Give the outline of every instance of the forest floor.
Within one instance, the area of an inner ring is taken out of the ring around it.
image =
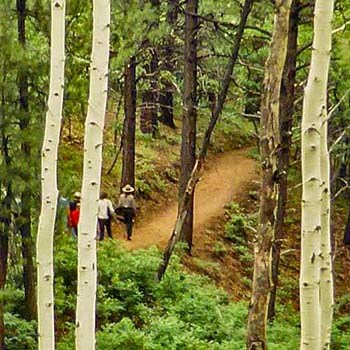
[[[200,181],[197,186],[195,194],[195,215],[193,245],[191,255],[182,257],[185,268],[190,272],[197,272],[208,276],[215,281],[217,285],[228,291],[233,299],[248,298],[250,291],[249,286],[245,285],[242,279],[243,269],[241,263],[230,251],[230,243],[224,237],[224,226],[227,219],[225,215],[225,209],[230,202],[249,202],[249,190],[256,187],[258,179],[256,161],[248,156],[250,149],[240,149],[217,154],[211,157],[206,164]],[[137,218],[131,242],[125,240],[125,228],[120,224],[114,224],[113,229],[114,236],[129,249],[139,249],[154,246],[164,249],[172,232],[175,223],[177,212],[176,185],[169,192],[167,198],[163,198],[158,204],[151,207],[141,208],[142,214]],[[225,247],[226,253],[218,257],[213,252],[217,244]]]
[[[195,216],[193,245],[191,255],[183,255],[182,262],[187,272],[205,275],[215,281],[216,285],[225,289],[233,300],[249,300],[251,290],[253,245],[250,233],[246,241],[248,254],[238,254],[237,249],[242,248],[225,237],[225,225],[228,218],[225,213],[229,203],[233,201],[237,203],[243,216],[258,212],[259,185],[258,180],[257,162],[249,156],[250,149],[245,148],[212,155],[206,164],[201,180],[197,186],[195,194]],[[125,227],[120,224],[114,224],[113,231],[115,238],[128,249],[141,249],[156,246],[160,249],[164,249],[172,232],[177,214],[177,187],[174,183],[161,198],[156,197],[151,201],[140,202],[141,206],[134,229],[132,241],[125,241]],[[283,300],[294,300],[293,305],[298,310],[298,279],[300,255],[300,210],[301,190],[299,186],[290,191],[285,221],[286,237],[283,247],[284,253],[281,257],[280,296]],[[346,215],[346,207],[337,205],[332,213],[335,250],[334,254],[336,290],[336,298],[339,304],[338,308],[342,313],[350,312],[349,299],[350,288],[348,283],[350,272],[350,250],[345,249],[342,244],[342,238]],[[292,183],[300,183],[299,175],[293,175]]]
[[[236,150],[219,154],[208,162],[195,192],[195,210],[194,233],[194,246],[201,241],[204,232],[215,224],[219,218],[223,218],[226,205],[233,200],[238,198],[246,188],[251,181],[257,178],[256,169],[256,162],[247,156],[247,149]],[[164,207],[149,213],[136,222],[131,241],[125,241],[125,246],[130,249],[146,248],[155,245],[161,248],[165,247],[172,232],[175,223],[177,212],[177,202],[173,201]],[[114,229],[115,236],[119,239],[125,239],[124,229],[120,224],[115,224]]]

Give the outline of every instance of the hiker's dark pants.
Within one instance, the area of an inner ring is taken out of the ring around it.
[[[104,238],[104,228],[106,228],[107,233],[110,238],[114,238],[112,237],[111,226],[111,219],[100,219],[99,217],[98,222],[99,228],[100,240],[103,240]]]
[[[124,218],[122,221],[125,223],[127,232],[127,238],[130,239],[132,235],[132,228],[133,224],[134,212],[132,208],[121,208],[121,214]]]

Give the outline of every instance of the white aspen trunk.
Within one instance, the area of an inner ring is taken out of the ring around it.
[[[301,350],[321,350],[321,323],[323,319],[321,315],[321,302],[324,298],[320,296],[321,269],[321,228],[324,223],[321,217],[323,205],[322,200],[322,189],[323,177],[326,171],[325,166],[321,169],[321,155],[322,149],[321,140],[323,117],[327,109],[327,103],[326,98],[327,94],[328,72],[331,44],[331,23],[333,8],[333,0],[316,0],[315,7],[314,32],[313,47],[310,70],[307,85],[305,91],[302,124],[302,172],[303,182],[302,215],[301,262],[300,285],[301,331]],[[331,321],[331,317],[327,319]]]
[[[97,275],[96,241],[97,215],[97,204],[99,197],[101,175],[103,134],[107,97],[109,49],[110,19],[110,0],[93,0],[93,34],[90,73],[90,86],[88,110],[85,127],[83,178],[80,218],[78,228],[78,282],[76,320],[76,350],[95,350],[95,330]]]
[[[333,316],[334,299],[332,257],[331,240],[330,217],[331,210],[330,199],[331,190],[330,183],[330,157],[328,147],[328,126],[327,103],[326,107],[323,111],[323,119],[321,129],[321,157],[322,195],[321,230],[321,261],[320,284],[321,322],[321,349],[326,350],[330,349],[331,331]],[[334,7],[334,0],[328,0],[324,9],[324,31],[322,44],[323,44],[322,50],[328,59],[325,63],[324,71],[325,73],[325,78],[328,82],[328,75],[330,60],[330,53],[332,45],[332,27],[331,23]],[[324,92],[324,100],[327,101],[327,88]]]
[[[54,319],[54,295],[53,286],[54,280],[53,257],[53,239],[58,197],[57,180],[57,157],[61,126],[64,84],[65,46],[65,0],[51,0],[51,52],[50,75],[50,83],[48,101],[48,108],[46,116],[45,131],[42,150],[42,161],[41,180],[42,184],[41,207],[37,237],[37,296],[38,318],[38,350],[55,350]]]
[[[328,149],[328,131],[327,133],[328,125],[325,118],[321,128],[321,164],[322,186],[322,202],[321,225],[321,265],[320,284],[321,322],[321,350],[328,350],[330,347],[332,322],[333,316],[334,299],[333,278],[333,268],[331,242],[330,215],[331,210],[330,199],[330,193],[331,189],[330,184],[330,157]]]

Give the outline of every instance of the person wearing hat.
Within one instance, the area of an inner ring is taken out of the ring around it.
[[[121,221],[125,223],[127,232],[127,240],[131,240],[132,232],[133,221],[136,214],[136,205],[133,193],[134,193],[134,189],[129,183],[122,188],[122,192],[120,196],[117,210],[118,214],[122,216],[122,218],[116,217]]]

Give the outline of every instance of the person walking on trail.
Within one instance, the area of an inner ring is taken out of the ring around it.
[[[128,184],[122,188],[122,193],[119,198],[118,208],[117,209],[118,213],[123,217],[121,218],[116,217],[121,221],[124,222],[126,226],[127,236],[127,240],[131,240],[133,223],[134,219],[136,215],[136,205],[133,193],[134,193],[134,188]]]
[[[71,202],[69,206],[68,226],[71,228],[71,232],[73,236],[73,237],[77,237],[78,233],[78,227],[80,212],[80,203]]]
[[[107,192],[103,192],[100,194],[100,198],[98,202],[98,230],[99,238],[101,241],[104,239],[104,235],[105,227],[107,232],[107,233],[110,238],[113,238],[112,234],[111,225],[111,220],[115,213],[111,202],[108,198]]]

